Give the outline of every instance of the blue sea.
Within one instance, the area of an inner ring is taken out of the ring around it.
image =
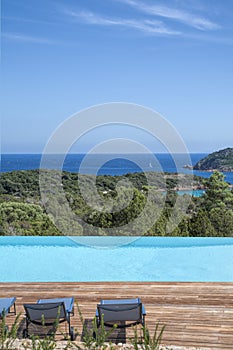
[[[137,172],[148,171],[179,172],[187,174],[192,174],[191,170],[183,168],[186,163],[187,156],[182,154],[176,155],[175,154],[176,164],[171,154],[166,153],[157,153],[152,157],[148,154],[117,154],[108,155],[98,154],[93,154],[88,156],[88,161],[81,169],[81,163],[85,158],[86,154],[68,154],[65,158],[63,165],[63,170],[70,172],[80,172],[86,174],[109,175],[120,175]],[[8,172],[18,170],[28,170],[40,168],[42,154],[1,154],[1,172]],[[48,155],[46,162],[46,168],[51,169],[57,169],[61,160],[61,156],[57,155]],[[207,155],[206,153],[192,153],[190,155],[191,165],[195,165],[198,161]],[[225,180],[233,185],[233,172],[225,172]],[[193,171],[194,174],[207,178],[212,174],[211,172]]]

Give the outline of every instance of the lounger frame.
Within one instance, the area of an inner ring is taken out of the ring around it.
[[[59,324],[67,321],[69,329],[69,334],[72,341],[75,337],[73,327],[71,327],[70,316],[74,312],[66,309],[64,301],[56,302],[49,302],[47,301],[43,303],[41,300],[34,304],[24,304],[25,313],[26,319],[26,327],[24,331],[24,337],[29,337],[29,324],[33,324],[41,326],[52,326],[56,324],[56,320]]]
[[[145,320],[146,312],[144,306],[139,298],[135,299],[109,300],[101,300],[100,304],[97,305],[96,315],[97,321],[97,326],[99,327],[101,323],[101,319],[103,318],[104,325],[108,327],[112,327],[115,325],[119,328],[124,328],[134,326],[138,324],[145,325]]]

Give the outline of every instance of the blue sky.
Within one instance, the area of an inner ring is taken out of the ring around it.
[[[2,0],[2,107],[2,153],[41,153],[52,132],[68,117],[78,111],[93,105],[115,101],[135,103],[154,109],[163,115],[178,131],[183,138],[190,152],[210,152],[233,145],[233,0],[160,0],[104,0]],[[88,135],[79,146],[79,152],[88,150],[88,143],[94,136],[101,140],[101,135]],[[159,151],[156,145],[152,151]]]

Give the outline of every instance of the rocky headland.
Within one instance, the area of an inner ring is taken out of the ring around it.
[[[193,168],[194,170],[207,171],[212,171],[229,172],[233,172],[233,148],[227,148],[222,150],[214,152],[205,157],[198,162],[197,163]]]

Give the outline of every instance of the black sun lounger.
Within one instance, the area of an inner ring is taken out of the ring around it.
[[[106,300],[101,300],[100,304],[97,305],[96,315],[97,321],[97,326],[101,325],[101,320],[103,317],[104,325],[110,327],[111,327],[115,324],[120,328],[134,326],[132,325],[140,324],[144,327],[146,313],[145,308],[140,299],[136,298],[137,299],[128,299]]]
[[[75,339],[74,329],[70,324],[70,315],[73,314],[74,302],[74,298],[59,298],[55,299],[42,299],[38,300],[36,304],[24,304],[25,314],[26,312],[26,327],[24,330],[24,337],[29,337],[29,325],[32,324],[40,326],[53,326],[57,323],[67,322],[69,327],[69,333],[71,340]]]

